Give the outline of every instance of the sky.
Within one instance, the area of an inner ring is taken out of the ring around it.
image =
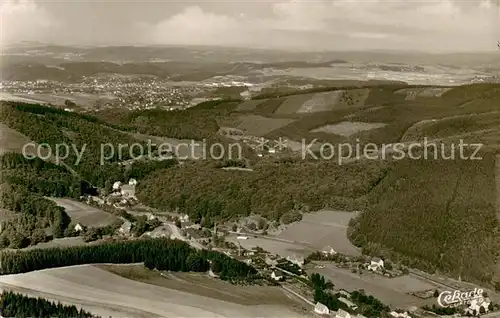
[[[447,52],[460,51],[491,51],[497,49],[497,42],[500,38],[500,0],[297,0],[183,1],[67,0],[0,0],[1,26],[1,44],[6,45],[22,41],[37,41],[68,45],[209,45],[319,51],[330,50],[410,50]]]

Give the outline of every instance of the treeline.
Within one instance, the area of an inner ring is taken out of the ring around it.
[[[0,311],[2,317],[14,317],[18,318],[31,317],[49,318],[50,317],[93,318],[101,318],[82,309],[78,310],[76,306],[72,305],[72,306],[63,305],[59,303],[52,302],[42,298],[36,298],[25,296],[21,294],[12,292],[4,292],[0,295]]]
[[[21,248],[48,240],[50,237],[46,234],[45,229],[49,228],[54,237],[63,237],[66,230],[71,221],[64,209],[58,206],[53,202],[36,193],[31,192],[25,187],[18,185],[4,183],[0,187],[0,208],[12,211],[16,213],[15,218],[2,222],[2,231],[0,235],[0,247]]]
[[[188,162],[183,165],[161,170],[151,174],[140,183],[136,194],[141,201],[152,207],[177,209],[188,214],[192,220],[210,226],[216,218],[225,219],[253,214],[259,214],[271,220],[278,220],[288,212],[295,211],[284,218],[286,222],[300,219],[300,213],[325,208],[334,208],[352,210],[359,208],[358,203],[363,203],[363,198],[384,176],[388,168],[386,164],[373,161],[360,161],[341,166],[329,161],[309,161],[297,160],[283,161],[277,160],[260,162],[251,173],[243,171],[228,171],[218,168],[217,163],[206,161]]]
[[[137,263],[144,262],[145,266],[159,270],[204,272],[211,268],[213,272],[219,275],[221,279],[236,282],[251,280],[257,278],[257,271],[252,267],[220,253],[211,251],[198,251],[182,241],[162,238],[158,239],[145,239],[129,241],[111,242],[94,245],[59,248],[39,249],[11,252],[7,251],[1,252],[2,262],[1,274],[8,274],[21,273],[48,268],[97,263]]]
[[[500,247],[500,239],[497,228],[498,224],[495,209],[496,196],[495,191],[495,158],[493,154],[482,153],[483,160],[399,160],[378,187],[370,194],[368,206],[358,219],[351,222],[350,238],[358,246],[362,247],[364,253],[389,258],[408,267],[416,268],[432,273],[438,270],[466,280],[491,282],[495,271],[495,265]]]
[[[315,273],[311,275],[310,281],[314,290],[314,301],[322,303],[326,306],[331,310],[338,311],[336,310],[342,309],[347,311],[351,311],[348,306],[339,300],[337,296],[332,294],[331,289],[335,286],[331,282],[326,280],[322,275]]]
[[[362,291],[354,291],[350,293],[352,301],[357,304],[358,304],[359,308],[358,310],[364,315],[368,317],[380,317],[384,313],[388,313],[391,309],[379,300],[371,295],[367,295]]]

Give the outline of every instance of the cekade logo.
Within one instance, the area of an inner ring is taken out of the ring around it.
[[[451,291],[445,291],[441,293],[438,297],[437,301],[440,306],[445,307],[453,307],[461,305],[464,305],[473,300],[477,299],[480,303],[483,298],[483,289],[475,288],[473,291],[463,292],[459,290]]]

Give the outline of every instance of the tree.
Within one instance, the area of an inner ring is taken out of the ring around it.
[[[263,218],[259,218],[257,226],[259,230],[263,230],[264,228],[267,224],[266,220]]]
[[[433,297],[437,298],[438,296],[439,298],[439,291],[436,289],[433,294]]]
[[[18,232],[16,232],[11,236],[10,240],[10,244],[9,247],[11,248],[18,249],[23,248],[29,246],[30,242],[28,238],[22,234]]]
[[[147,231],[148,230],[148,226],[146,217],[144,216],[138,216],[137,219],[136,223],[134,224],[132,232],[137,237],[141,235]]]
[[[385,269],[390,271],[391,269],[392,271],[393,267],[392,263],[388,260],[387,260],[384,265],[384,267]]]
[[[39,243],[45,242],[47,238],[45,233],[44,230],[40,229],[35,229],[32,234],[31,237],[31,244],[34,245],[38,244]]]

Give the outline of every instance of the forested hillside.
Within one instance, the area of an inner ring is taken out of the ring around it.
[[[455,277],[490,282],[493,276],[500,248],[500,239],[495,208],[496,193],[494,175],[495,157],[490,153],[483,153],[483,160],[404,160],[396,162],[383,181],[371,192],[365,212],[352,224],[353,228],[351,239],[370,253],[398,257],[403,263],[431,272],[438,270],[450,273]]]
[[[46,300],[42,298],[36,298],[25,296],[21,294],[10,292],[3,292],[0,297],[0,313],[2,317],[14,317],[18,318],[27,317],[60,317],[83,318],[101,318],[86,311],[77,309],[76,306],[68,306]]]
[[[137,195],[141,201],[153,207],[179,209],[189,214],[194,221],[204,221],[208,225],[217,219],[227,219],[255,214],[259,214],[273,220],[279,220],[285,213],[295,210],[302,212],[312,211],[325,208],[353,209],[363,204],[362,198],[383,179],[386,173],[387,166],[384,162],[370,161],[357,162],[346,165],[340,165],[330,161],[305,161],[296,159],[263,162],[255,166],[253,172],[237,171],[224,171],[212,162],[194,162],[159,171],[151,175],[140,184]]]

